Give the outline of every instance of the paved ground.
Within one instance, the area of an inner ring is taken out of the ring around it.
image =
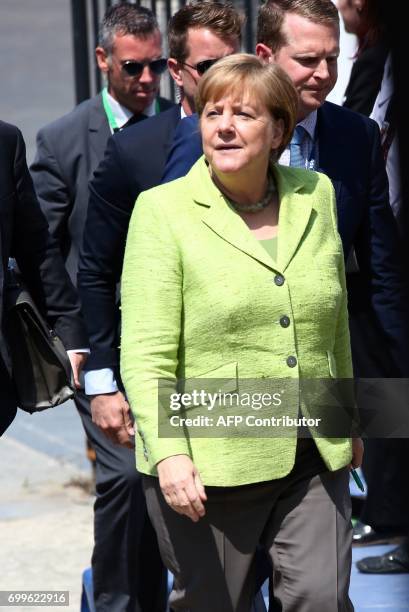
[[[78,415],[70,402],[53,410],[32,416],[21,412],[2,440],[0,446],[0,464],[2,468],[2,486],[0,490],[0,590],[68,590],[70,594],[70,605],[61,609],[78,612],[80,608],[81,582],[82,571],[89,566],[92,549],[92,509],[94,497],[83,488],[91,483],[91,472],[84,453],[84,437]],[[36,609],[25,607],[21,610]]]

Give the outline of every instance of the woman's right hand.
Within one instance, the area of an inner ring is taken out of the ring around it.
[[[180,514],[186,515],[194,522],[196,522],[205,515],[205,508],[203,502],[207,501],[207,497],[197,469],[188,455],[175,455],[162,460],[157,464],[160,486],[165,499],[171,508]]]

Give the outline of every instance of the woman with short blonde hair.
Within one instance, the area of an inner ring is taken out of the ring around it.
[[[239,54],[221,59],[206,72],[199,85],[198,103],[204,155],[185,177],[143,193],[136,203],[129,230],[122,281],[122,377],[137,424],[136,451],[138,470],[142,472],[149,514],[158,536],[162,559],[175,578],[169,604],[172,610],[199,612],[249,612],[254,593],[255,551],[260,544],[270,557],[274,594],[284,611],[353,610],[348,596],[351,532],[348,469],[352,456],[351,438],[321,438],[317,429],[304,427],[304,437],[297,436],[299,422],[314,415],[325,420],[325,408],[300,401],[300,383],[309,378],[352,377],[342,245],[337,231],[334,190],[329,179],[320,173],[278,166],[276,158],[290,138],[296,119],[298,97],[292,82],[278,66],[264,65],[255,56]],[[258,400],[272,390],[270,406],[225,406],[223,400],[243,397],[243,392]],[[281,394],[285,380],[290,380],[289,394]],[[290,419],[296,426],[274,428]]]

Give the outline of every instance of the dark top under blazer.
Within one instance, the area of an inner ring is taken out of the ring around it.
[[[51,233],[58,239],[71,279],[76,285],[79,254],[86,217],[88,202],[88,184],[95,170],[103,157],[107,142],[111,134],[106,115],[103,107],[102,96],[98,95],[81,103],[67,114],[41,129],[37,136],[37,151],[35,159],[30,169],[40,203],[49,223]],[[161,111],[173,105],[170,101],[158,97],[159,107]]]
[[[181,118],[181,109],[179,105],[174,105],[169,110],[117,133],[109,139],[104,159],[96,171],[90,186],[90,196],[82,250],[79,265],[78,284],[91,345],[91,355],[87,363],[86,369],[113,368],[118,377],[118,350],[119,340],[118,335],[119,313],[116,297],[116,287],[121,274],[126,238],[130,217],[136,200],[140,193],[159,184],[163,173],[166,159],[172,143],[175,129]]]
[[[6,345],[4,340],[3,315],[4,285],[9,256],[15,258],[33,297],[40,309],[62,340],[66,348],[81,348],[88,344],[83,324],[79,314],[80,310],[75,290],[68,278],[57,244],[50,236],[46,220],[40,209],[26,163],[24,140],[20,131],[15,127],[0,121],[0,246],[1,254],[0,277],[0,413],[0,433],[6,428],[14,416],[16,403],[8,370],[10,363]]]
[[[380,42],[363,50],[358,56],[353,64],[350,76],[345,92],[344,107],[361,113],[369,117],[374,107],[375,101],[381,86],[385,64],[389,50],[388,45],[383,41]]]
[[[367,304],[372,306],[389,349],[392,361],[391,370],[396,377],[409,375],[408,332],[406,318],[406,293],[403,288],[397,229],[389,203],[388,182],[380,145],[379,129],[376,123],[360,114],[331,103],[327,102],[318,110],[317,131],[319,147],[319,170],[331,178],[336,194],[339,232],[342,240],[345,259],[354,247],[361,273],[362,287],[360,293],[366,297]],[[177,128],[164,175],[164,182],[184,176],[202,153],[197,114],[183,120]]]

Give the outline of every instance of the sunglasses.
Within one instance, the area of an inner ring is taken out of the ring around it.
[[[211,66],[217,62],[220,58],[215,58],[217,59],[211,59],[203,60],[199,62],[195,65],[188,64],[187,62],[180,62],[180,63],[193,69],[196,70],[200,77],[201,76],[211,67]]]
[[[158,76],[162,74],[166,70],[167,66],[167,61],[164,57],[150,62],[141,62],[130,60],[123,62],[122,66],[122,70],[130,77],[139,77],[142,73],[145,66],[148,66],[152,73]]]

